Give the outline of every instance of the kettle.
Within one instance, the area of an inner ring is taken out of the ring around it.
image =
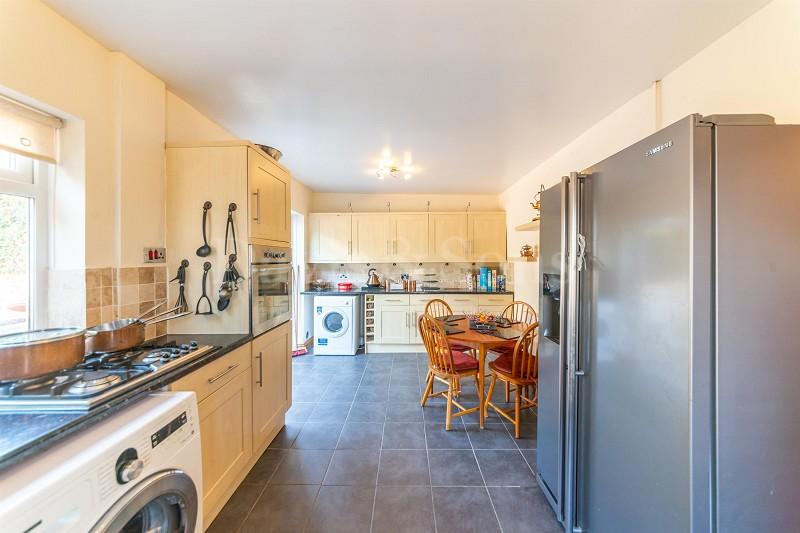
[[[368,275],[367,286],[370,287],[381,287],[381,282],[379,278],[376,273],[376,269],[371,267],[368,271]]]

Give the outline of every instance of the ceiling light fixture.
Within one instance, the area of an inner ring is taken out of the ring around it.
[[[392,161],[390,149],[384,149],[382,158],[379,163],[379,167],[376,171],[376,177],[381,180],[387,177],[392,177],[398,179],[409,180],[412,178],[413,168],[411,162],[411,153],[405,150],[403,165],[399,166]]]

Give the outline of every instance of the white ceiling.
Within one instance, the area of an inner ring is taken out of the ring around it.
[[[111,49],[123,51],[162,79],[169,88],[238,136],[280,148],[296,177],[318,191],[395,192],[500,192],[586,128],[696,53],[759,8],[768,0],[362,0],[46,0],[52,7]],[[373,174],[382,148],[388,144],[397,156],[410,149],[419,171],[411,181],[377,180]]]

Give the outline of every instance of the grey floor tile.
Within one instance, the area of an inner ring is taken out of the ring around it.
[[[424,427],[422,422],[386,422],[384,430],[382,447],[385,449],[426,449],[425,434]]]
[[[363,387],[384,387],[388,385],[390,380],[390,374],[386,373],[365,373],[360,382],[359,385]]]
[[[309,519],[319,489],[319,485],[282,485],[280,486],[269,486],[265,488],[242,527],[243,532],[261,533],[265,532],[284,533],[290,531],[302,531]]]
[[[444,422],[439,423],[425,423],[427,445],[429,449],[466,449],[471,450],[472,448],[464,426],[460,423],[453,424],[450,431],[446,431]]]
[[[484,486],[483,478],[472,450],[428,450],[431,475],[431,484],[435,486]]]
[[[338,386],[330,385],[320,400],[322,402],[342,402],[351,403],[356,395],[357,385],[343,386]]]
[[[389,387],[388,389],[388,383],[384,385],[370,385],[366,386],[362,384],[357,391],[355,398],[355,402],[384,402],[388,400],[388,395]]]
[[[537,463],[537,449],[524,449],[520,450],[534,473],[538,472]]]
[[[521,449],[533,449],[537,448],[536,428],[536,424],[530,423],[522,423],[520,426],[520,430],[521,438],[515,439],[518,447]],[[507,427],[509,432],[513,437],[515,434],[515,430],[513,424],[508,424]]]
[[[387,402],[354,402],[348,416],[348,421],[371,422],[382,422],[386,419],[387,407]]]
[[[509,434],[504,424],[500,424],[486,423],[483,429],[479,428],[479,424],[465,424],[471,443],[474,449],[505,450],[516,450],[517,448],[513,438]]]
[[[409,373],[393,374],[392,373],[390,381],[390,387],[401,387],[405,386],[419,388],[419,377],[416,370]]]
[[[518,450],[475,450],[476,455],[487,486],[521,486],[525,487],[536,486],[536,480],[526,461]]]
[[[348,449],[377,450],[381,448],[384,422],[352,422],[348,421],[343,428],[337,445],[337,449]]]
[[[392,385],[389,389],[389,397],[392,402],[417,402],[421,400],[421,391],[419,385],[407,386],[398,386]]]
[[[323,486],[320,490],[313,508],[311,519],[306,531],[310,533],[368,533],[370,528],[375,490],[375,487],[353,486]]]
[[[331,379],[328,385],[329,388],[340,387],[357,387],[361,382],[363,373],[361,372],[355,374],[346,374],[334,375]]]
[[[378,480],[378,485],[430,485],[430,480],[426,450],[383,450],[381,453]]]
[[[239,529],[263,490],[263,486],[242,484],[234,493],[208,529],[206,531],[213,533],[227,533],[231,531],[236,531]]]
[[[307,422],[302,428],[292,445],[292,449],[324,449],[331,450],[335,449],[343,424],[339,423]]]
[[[538,487],[490,487],[489,492],[504,533],[562,533],[563,529],[556,519],[548,503]]]
[[[318,386],[303,384],[294,385],[293,383],[292,393],[293,391],[293,397],[303,402],[313,402],[315,403],[319,401],[323,398],[324,394],[328,388],[327,384]]]
[[[249,484],[266,485],[272,475],[285,456],[287,450],[277,449],[269,449],[259,458],[242,483]]]
[[[501,531],[490,499],[485,487],[434,487],[433,494],[437,529],[437,533],[488,533]]]
[[[379,486],[376,494],[372,529],[374,533],[431,533],[435,532],[433,512],[431,488],[426,486]]]
[[[307,422],[344,422],[347,416],[352,402],[321,402],[316,405],[307,420]]]
[[[288,450],[283,460],[279,465],[269,481],[269,485],[290,484],[321,484],[329,465],[333,452],[326,450]]]
[[[268,447],[272,449],[279,448],[286,449],[290,448],[302,428],[302,423],[287,421],[285,425],[276,436]]]
[[[301,423],[306,421],[316,405],[315,403],[306,403],[295,401],[294,400],[292,406],[287,412],[286,417],[286,421],[296,422]]]
[[[379,450],[336,450],[324,479],[324,485],[366,485],[375,486],[377,479],[379,456]]]
[[[393,401],[388,403],[388,407],[385,420],[395,422],[423,422],[423,410],[418,401],[404,402]]]

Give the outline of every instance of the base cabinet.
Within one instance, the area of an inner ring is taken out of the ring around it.
[[[291,329],[287,323],[265,333],[252,341],[252,402],[253,424],[253,449],[258,450],[267,445],[284,423],[284,416],[291,404],[291,352],[290,348],[291,336]]]
[[[252,457],[251,373],[248,368],[198,404],[200,424],[203,470],[203,509],[204,523],[209,525],[224,505],[239,483]]]

